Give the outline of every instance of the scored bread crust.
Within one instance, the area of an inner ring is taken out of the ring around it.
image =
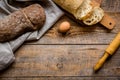
[[[85,0],[53,0],[53,1],[65,10],[72,14],[73,15],[77,14],[76,13],[76,12],[80,6],[83,2]]]
[[[40,29],[43,25],[45,21],[46,18],[44,8],[38,4],[33,4],[35,5],[31,5],[25,8],[24,8],[21,10],[27,17],[33,25],[33,27],[30,27],[34,30]]]
[[[14,12],[7,16],[2,19],[0,19],[0,42],[4,42],[12,40],[25,33],[28,32],[40,29],[44,24],[44,23],[46,19],[46,17],[44,9],[38,4],[34,4],[29,6]]]
[[[79,5],[79,7],[75,15],[74,15],[77,19],[82,20],[85,18],[90,16],[91,14],[91,12],[93,8],[92,1],[90,0],[84,0],[84,1],[81,5],[80,7]]]
[[[89,17],[84,20],[83,21],[84,24],[89,25],[93,25],[101,21],[104,15],[104,13],[103,9],[102,9],[99,7],[94,7],[94,8],[90,17]]]

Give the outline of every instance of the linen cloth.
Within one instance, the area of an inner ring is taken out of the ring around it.
[[[22,35],[16,39],[12,41],[3,43],[0,43],[0,70],[2,70],[6,68],[12,63],[14,62],[15,58],[14,53],[18,48],[19,47],[26,41],[37,40],[38,40],[42,37],[45,32],[51,28],[54,23],[55,25],[55,23],[64,13],[51,1],[53,0],[41,0],[34,2],[36,1],[32,2],[16,2],[13,0],[0,0],[0,19],[1,19],[15,11],[20,9],[21,8],[25,7],[32,4],[37,3],[41,5],[45,10],[46,16],[46,20],[44,25],[40,30],[32,32],[29,32]]]

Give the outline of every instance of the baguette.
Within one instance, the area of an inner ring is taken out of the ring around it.
[[[53,0],[54,2],[67,11],[73,15],[76,15],[76,12],[83,2],[85,0]],[[75,4],[75,5],[74,6],[74,4]]]
[[[29,31],[33,31],[41,28],[43,25],[45,21],[45,13],[43,8],[38,4],[34,4],[32,5],[27,7],[12,13],[4,18],[0,20],[0,42],[4,42],[9,41],[23,34],[24,33],[28,32]]]
[[[90,0],[84,0],[82,4],[81,3],[81,7],[80,5],[79,7],[75,15],[73,15],[77,18],[76,19],[82,20],[87,17],[89,17],[93,8],[92,1]]]
[[[72,14],[76,19],[83,22],[84,24],[89,25],[93,25],[101,21],[104,15],[104,11],[99,7],[100,5],[96,2],[93,0],[53,0],[53,1],[65,10]],[[60,1],[64,1],[63,2],[59,3]],[[62,3],[62,5],[60,4]]]
[[[89,25],[93,25],[101,21],[104,15],[104,11],[99,7],[95,7],[92,12],[91,16],[87,18],[84,20],[83,21],[84,24]]]

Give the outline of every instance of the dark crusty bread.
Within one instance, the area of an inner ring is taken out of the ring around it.
[[[45,13],[43,8],[38,4],[34,4],[32,5],[17,11],[13,13],[12,13],[4,18],[0,20],[0,42],[4,42],[9,41],[23,34],[23,33],[27,33],[26,32],[35,30],[40,29],[43,25],[45,21]]]
[[[38,4],[34,4],[36,5],[32,5],[23,9],[22,10],[24,14],[25,12],[25,14],[29,20],[30,20],[33,25],[33,29],[36,29],[34,30],[38,29],[44,24],[45,20],[45,14],[44,9]]]

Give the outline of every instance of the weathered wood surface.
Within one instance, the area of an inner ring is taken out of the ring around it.
[[[119,76],[120,74],[120,63],[119,65],[120,59],[119,54],[120,50],[119,48],[115,55],[111,58],[99,72],[95,74],[93,71],[93,67],[94,65],[103,54],[104,53],[104,49],[108,46],[106,45],[25,45],[16,52],[15,57],[16,55],[16,60],[9,69],[8,69],[0,74],[0,77],[17,77],[15,76],[22,77],[27,77],[34,76],[32,77],[39,76],[82,76],[80,77],[89,76],[110,76]]]
[[[15,54],[16,59],[14,63],[7,69],[1,72],[0,73],[0,80],[120,80],[120,47],[113,56],[106,62],[102,68],[98,73],[94,73],[93,71],[93,67],[98,60],[103,54],[108,45],[115,36],[120,30],[120,8],[120,0],[98,0],[97,1],[102,2],[101,6],[109,15],[115,19],[117,23],[115,28],[111,31],[108,30],[99,24],[90,27],[82,26],[78,24],[69,18],[66,15],[62,17],[61,18],[53,27],[53,28],[48,31],[39,41],[25,43]],[[71,24],[72,29],[65,35],[63,35],[57,32],[58,27],[61,22],[63,22],[64,21],[69,21]]]
[[[37,78],[1,78],[1,80],[120,80],[120,77],[91,77],[93,78],[89,77],[41,77]]]
[[[38,78],[1,78],[1,80],[88,80],[92,79],[89,77],[42,77]],[[93,77],[92,80],[94,80],[94,79]]]
[[[119,27],[120,23],[118,22],[117,22],[116,27],[111,31],[110,31],[99,24],[89,27],[85,26],[82,26],[73,21],[69,18],[67,16],[63,16],[53,27],[52,29],[48,31],[49,32],[45,34],[43,38],[42,38],[38,41],[36,42],[35,40],[35,43],[33,42],[34,43],[30,42],[29,44],[109,44],[111,41],[120,30],[120,25]],[[72,26],[71,30],[66,33],[66,35],[62,35],[62,34],[58,32],[58,26],[59,26],[61,22],[63,22],[64,21],[69,21],[71,24],[71,28]],[[118,13],[109,13],[116,21],[120,21],[120,14]]]
[[[110,12],[120,12],[120,0],[102,0],[102,5],[101,6],[105,11]]]

